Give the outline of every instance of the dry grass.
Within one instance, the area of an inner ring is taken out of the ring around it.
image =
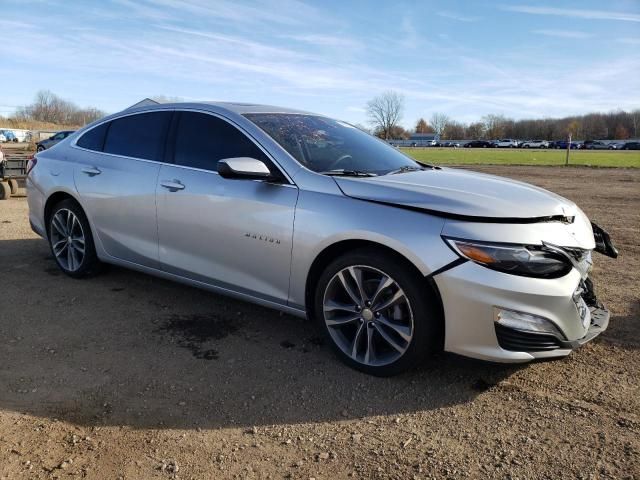
[[[74,130],[80,128],[79,126],[69,125],[59,125],[54,123],[29,120],[19,120],[12,118],[0,117],[0,126],[8,128],[31,130]]]

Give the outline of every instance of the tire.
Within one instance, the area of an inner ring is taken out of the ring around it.
[[[423,278],[404,261],[382,250],[374,248],[364,248],[347,253],[337,258],[328,265],[318,280],[314,294],[313,314],[321,329],[341,360],[354,369],[376,376],[391,376],[422,365],[427,357],[442,346],[442,320],[439,297],[426,284]],[[373,306],[361,301],[362,296],[355,280],[357,275],[361,278],[365,297],[372,301]],[[393,282],[376,294],[377,289],[385,279]],[[385,309],[384,304],[397,297],[397,301]],[[351,287],[351,295],[345,287],[342,279]],[[375,312],[375,305],[383,307]],[[360,305],[356,306],[356,299],[360,299]],[[384,337],[392,339],[391,344]],[[346,310],[335,306],[348,307]],[[327,322],[335,322],[332,327]]]
[[[11,196],[11,189],[8,183],[8,182],[3,181],[1,182],[0,183],[0,200],[6,200],[10,198]]]
[[[53,207],[47,221],[47,231],[50,248],[53,256],[60,269],[69,276],[75,278],[83,278],[99,272],[101,266],[96,253],[89,223],[82,209],[74,200],[67,199],[60,202]],[[65,237],[79,238],[81,233],[84,244],[84,253],[80,254],[81,242],[75,240],[71,242],[72,246],[70,253],[68,243]],[[69,212],[76,218],[77,222],[69,221]],[[59,241],[64,241],[67,245],[66,249],[60,246]],[[71,224],[70,236],[68,228]]]
[[[37,152],[41,152],[45,150],[45,147],[41,145],[40,144],[37,148]]]
[[[18,192],[19,185],[17,180],[15,179],[9,179],[8,182],[10,189],[10,191],[12,195],[16,195]]]

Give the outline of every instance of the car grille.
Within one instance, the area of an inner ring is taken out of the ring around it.
[[[548,351],[561,348],[560,342],[552,335],[532,333],[514,329],[496,323],[495,327],[498,343],[504,350],[525,352]]]

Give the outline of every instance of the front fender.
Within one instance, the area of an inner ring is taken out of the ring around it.
[[[300,306],[305,304],[305,293],[307,278],[313,262],[325,250],[335,244],[349,240],[362,240],[385,246],[395,251],[407,259],[424,275],[428,275],[458,258],[446,245],[440,236],[445,220],[431,215],[331,194],[305,191],[301,191],[296,209],[293,244],[289,303]]]

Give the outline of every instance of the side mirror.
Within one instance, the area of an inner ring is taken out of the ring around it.
[[[236,157],[219,160],[217,164],[217,170],[220,176],[231,179],[256,179],[267,180],[273,177],[266,164],[260,160],[248,157]]]

